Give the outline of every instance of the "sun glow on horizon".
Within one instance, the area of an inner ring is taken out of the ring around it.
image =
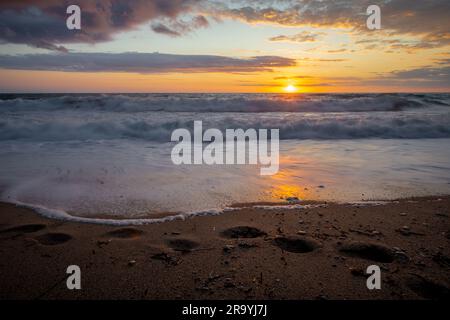
[[[284,91],[289,93],[293,93],[298,91],[298,88],[292,85],[289,85],[285,87],[284,90]]]

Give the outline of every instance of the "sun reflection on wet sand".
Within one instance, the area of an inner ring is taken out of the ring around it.
[[[313,198],[313,192],[305,185],[309,180],[304,178],[309,175],[298,165],[300,164],[310,162],[302,157],[295,157],[288,155],[286,156],[280,156],[279,163],[280,161],[280,169],[276,175],[266,177],[268,178],[267,184],[270,188],[266,192],[274,199],[284,200],[291,197],[296,197],[300,199],[309,199]]]

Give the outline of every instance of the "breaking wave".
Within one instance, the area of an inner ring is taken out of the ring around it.
[[[170,141],[171,133],[178,128],[186,128],[192,131],[194,120],[203,120],[204,129],[212,128],[222,129],[280,129],[280,139],[355,139],[370,138],[401,139],[446,138],[450,137],[450,94],[311,94],[291,95],[269,94],[2,94],[0,98],[0,141],[18,140],[39,141],[73,141],[127,139],[163,142]]]
[[[348,115],[342,116],[336,115],[318,116],[291,116],[283,114],[274,117],[240,117],[235,115],[211,119],[204,115],[197,115],[196,121],[203,119],[203,129],[216,128],[224,130],[228,128],[235,129],[239,128],[246,129],[280,129],[280,139],[359,139],[368,138],[401,139],[446,138],[450,137],[450,114],[426,115],[419,114],[403,115],[399,117],[387,117],[383,115]],[[150,141],[169,142],[173,131],[178,128],[185,128],[193,132],[193,119],[179,120],[162,119],[158,120],[152,119],[113,119],[94,121],[76,121],[50,120],[30,121],[19,119],[0,120],[0,141],[15,140],[44,141],[71,141],[127,139],[136,139]]]
[[[69,94],[65,95],[49,94],[29,94],[25,95],[3,94],[0,98],[0,112],[10,112],[32,110],[80,110],[114,112],[142,112],[155,111],[178,112],[241,112],[245,113],[268,112],[356,112],[385,111],[393,112],[435,106],[450,106],[450,94],[306,94],[292,95],[270,94]]]

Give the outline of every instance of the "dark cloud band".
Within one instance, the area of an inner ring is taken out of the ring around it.
[[[49,54],[7,55],[0,55],[0,68],[8,69],[27,70],[39,70],[73,72],[124,72],[147,73],[190,72],[245,72],[272,71],[273,68],[295,66],[296,62],[292,59],[276,56],[259,56],[248,58],[238,58],[209,55],[183,55],[152,53],[146,53],[128,52],[126,53],[83,53]]]

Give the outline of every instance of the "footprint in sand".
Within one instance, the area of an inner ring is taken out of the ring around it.
[[[171,239],[166,241],[169,247],[176,251],[186,252],[190,252],[200,246],[197,242],[187,239]]]
[[[19,234],[26,233],[33,233],[41,230],[47,227],[43,224],[28,224],[26,225],[22,225],[16,226],[6,229],[0,231],[0,233],[21,233]]]
[[[141,230],[133,228],[120,228],[122,229],[117,229],[109,232],[104,235],[107,237],[109,237],[121,239],[135,239],[140,237],[144,232]]]
[[[228,238],[255,238],[267,235],[266,232],[263,231],[254,227],[244,226],[236,226],[225,230],[221,232],[221,236]]]
[[[418,275],[414,275],[417,277],[407,279],[406,284],[410,289],[422,297],[426,299],[441,300],[448,300],[450,297],[450,289],[443,285],[430,280]]]
[[[378,262],[389,263],[394,261],[395,255],[391,249],[384,245],[371,243],[361,242],[348,242],[350,243],[345,243],[339,246],[339,251],[348,256],[356,257],[364,259]]]
[[[281,236],[274,239],[273,242],[274,245],[285,251],[296,253],[307,253],[313,251],[321,246],[319,243],[312,239],[301,237],[292,236],[290,237],[281,237]]]
[[[66,242],[72,239],[72,236],[69,235],[64,233],[47,233],[36,237],[35,240],[37,240],[40,244],[45,245],[51,246],[52,245],[58,245]]]

